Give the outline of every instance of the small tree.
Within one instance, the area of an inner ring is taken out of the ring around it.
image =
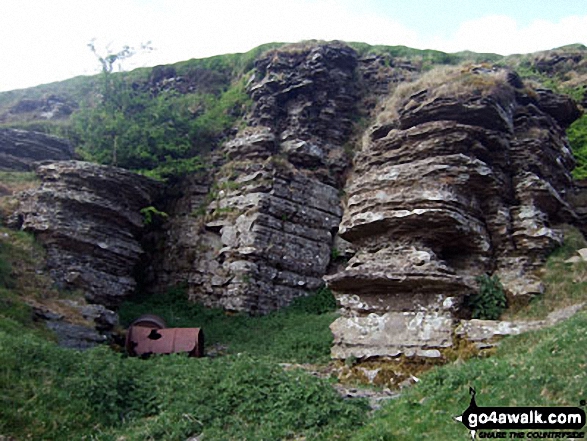
[[[105,54],[100,53],[96,47],[94,38],[87,45],[98,60],[101,66],[101,75],[99,84],[101,99],[100,105],[93,115],[93,124],[88,129],[102,131],[102,142],[107,142],[111,144],[112,152],[110,164],[118,166],[118,149],[120,129],[124,124],[125,118],[125,110],[129,107],[132,100],[131,92],[120,77],[113,75],[114,66],[118,63],[118,69],[122,71],[122,62],[135,55],[138,50],[126,44],[119,51],[112,51],[108,45]],[[140,44],[140,53],[153,50],[150,42]],[[101,163],[106,158],[97,158]]]
[[[107,74],[112,73],[115,63],[118,62],[119,70],[121,70],[121,64],[124,60],[130,58],[137,53],[136,49],[125,44],[119,52],[112,52],[109,47],[106,48],[107,52],[105,55],[100,54],[97,49],[95,43],[96,39],[92,39],[87,45],[99,61],[102,67],[102,73]],[[150,42],[140,44],[140,51],[143,52],[147,51],[148,52],[154,50]]]

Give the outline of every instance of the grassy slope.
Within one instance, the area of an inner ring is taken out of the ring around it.
[[[364,400],[344,401],[327,382],[298,370],[284,371],[276,361],[325,361],[329,350],[328,325],[333,318],[327,294],[301,301],[288,310],[264,318],[228,317],[217,311],[207,311],[195,306],[188,306],[174,292],[168,302],[148,300],[143,304],[144,308],[164,315],[170,325],[205,326],[211,340],[229,344],[228,354],[215,358],[189,359],[183,356],[153,357],[147,360],[128,358],[105,347],[81,353],[65,350],[33,334],[21,323],[0,314],[0,433],[21,438],[61,440],[81,439],[85,436],[103,440],[145,440],[181,440],[203,431],[208,440],[273,440],[304,436],[308,439],[348,439],[354,429],[365,422],[367,408]],[[139,305],[126,304],[122,314],[133,316]]]
[[[215,146],[234,125],[238,125],[243,108],[250,104],[243,97],[244,85],[257,57],[265,51],[284,45],[281,43],[268,43],[241,54],[226,54],[203,59],[193,59],[171,65],[179,75],[188,77],[199,72],[209,72],[199,80],[196,91],[180,97],[169,94],[148,100],[148,93],[135,91],[133,100],[124,111],[125,124],[110,115],[109,123],[119,132],[120,150],[129,150],[131,157],[125,164],[123,157],[118,165],[151,173],[154,177],[165,178],[194,170],[200,165],[196,158],[205,153],[205,146]],[[98,74],[39,86],[32,88],[0,93],[0,118],[7,117],[6,121],[0,125],[42,131],[74,139],[79,152],[84,158],[109,163],[111,159],[108,146],[112,143],[102,130],[95,133],[91,127],[105,124],[92,124],[105,116],[88,113],[84,103],[95,101],[95,95],[101,84]],[[569,94],[580,101],[584,93],[586,80],[585,63],[567,68],[557,65],[556,70],[548,75],[537,70],[533,63],[541,57],[541,53],[505,57],[495,54],[479,54],[468,51],[451,54],[433,50],[420,50],[402,46],[369,45],[364,43],[349,43],[362,56],[369,54],[408,60],[418,69],[425,71],[439,65],[454,65],[465,62],[488,62],[512,66],[526,79],[534,80],[555,91]],[[9,112],[10,107],[24,99],[36,100],[55,95],[81,106],[70,119],[42,120],[31,114],[14,115]],[[587,117],[583,117],[572,126],[569,133],[572,148],[578,158],[578,166],[574,173],[575,179],[587,178]],[[145,84],[152,72],[152,68],[141,68],[133,71],[112,74],[130,86]],[[587,49],[580,44],[557,49],[558,52],[583,52]],[[133,114],[133,108],[144,108],[142,116]],[[173,114],[178,124],[168,124],[169,116]],[[159,102],[148,107],[142,100]],[[138,164],[142,158],[145,164]]]
[[[141,440],[146,439],[179,440],[204,432],[207,440],[278,440],[304,436],[308,439],[400,440],[423,439],[440,440],[469,439],[465,428],[451,419],[468,407],[468,387],[473,386],[478,391],[478,404],[487,406],[576,405],[587,396],[587,310],[553,328],[507,339],[491,358],[475,358],[434,369],[421,377],[420,383],[370,417],[363,401],[342,400],[326,381],[300,371],[283,371],[278,362],[327,362],[331,337],[328,326],[335,316],[332,310],[332,299],[326,290],[311,298],[300,300],[289,309],[264,317],[228,316],[221,312],[186,304],[181,289],[159,297],[137,298],[122,306],[121,319],[127,323],[141,313],[152,312],[162,315],[170,326],[202,326],[207,334],[208,350],[223,345],[223,355],[205,359],[189,359],[180,356],[156,357],[146,360],[128,358],[105,347],[82,353],[61,349],[37,332],[28,331],[32,324],[25,308],[14,314],[18,301],[14,285],[6,284],[0,292],[0,300],[6,301],[5,292],[12,292],[10,307],[0,311],[0,434],[33,439],[62,439]],[[585,242],[575,233],[563,248],[552,256],[545,270],[544,280],[558,280],[537,303],[536,311],[527,313],[539,317],[548,309],[587,299],[587,263],[570,266],[563,261]]]
[[[122,305],[120,312],[121,323],[126,326],[143,313],[154,313],[163,318],[169,327],[200,327],[204,330],[207,349],[212,349],[234,355],[244,353],[275,362],[308,363],[325,363],[329,360],[332,335],[328,326],[336,317],[334,299],[328,290],[322,290],[312,297],[299,299],[286,309],[261,317],[250,317],[243,314],[227,315],[219,309],[211,310],[196,304],[188,304],[184,292],[180,288],[161,295],[135,299]]]
[[[469,403],[469,386],[477,390],[477,405],[482,406],[577,406],[587,395],[587,312],[583,311],[568,321],[556,327],[507,339],[494,356],[483,359],[473,359],[463,363],[450,365],[433,370],[422,377],[421,382],[373,417],[352,439],[369,441],[382,440],[466,440],[469,436],[465,427],[451,419],[465,411]]]

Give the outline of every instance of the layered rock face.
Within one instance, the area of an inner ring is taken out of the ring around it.
[[[256,62],[256,72],[249,84],[249,92],[254,102],[247,126],[223,146],[219,170],[211,177],[191,180],[168,210],[174,215],[166,227],[163,246],[157,254],[163,257],[154,265],[158,279],[154,286],[162,287],[185,283],[191,299],[230,310],[263,313],[288,305],[295,297],[306,295],[320,286],[330,259],[333,237],[342,216],[338,192],[350,159],[344,147],[350,136],[358,91],[355,81],[357,54],[346,45],[330,45],[294,46],[272,52]]]
[[[67,160],[73,158],[73,147],[71,143],[64,139],[42,133],[13,129],[0,129],[0,171],[31,171],[35,162],[47,160]]]
[[[562,237],[555,225],[575,220],[576,215],[565,199],[573,184],[569,172],[574,163],[563,130],[580,113],[570,100],[545,91],[527,91],[515,73],[479,68],[460,72],[454,71],[447,77],[433,78],[429,76],[397,92],[379,123],[368,132],[346,188],[348,197],[339,233],[358,250],[344,270],[326,278],[343,308],[343,315],[331,325],[335,339],[332,354],[335,358],[356,358],[410,356],[439,357],[443,349],[453,346],[453,331],[457,318],[466,316],[462,300],[477,290],[476,276],[487,273],[499,275],[512,302],[522,301],[542,289],[533,272]]]
[[[113,308],[134,291],[136,284],[133,272],[144,252],[140,243],[144,220],[140,210],[151,205],[160,189],[159,184],[149,179],[121,169],[76,161],[62,161],[39,166],[36,171],[42,181],[40,188],[22,194],[20,206],[13,221],[24,230],[33,232],[47,250],[47,267],[52,278],[61,289],[81,291],[89,302]]]

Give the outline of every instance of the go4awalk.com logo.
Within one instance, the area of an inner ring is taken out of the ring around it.
[[[459,416],[454,419],[461,422],[470,430],[472,439],[480,438],[537,439],[584,439],[586,433],[582,430],[586,422],[586,415],[584,410],[578,407],[480,407],[476,404],[474,388],[470,388],[471,400],[468,408]],[[496,432],[497,429],[512,431],[510,432]],[[581,406],[586,405],[585,401],[581,401]]]

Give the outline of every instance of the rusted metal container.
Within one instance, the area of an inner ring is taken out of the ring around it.
[[[130,325],[130,327],[136,326],[140,326],[148,328],[162,329],[167,327],[166,322],[160,317],[156,315],[152,314],[145,314],[134,320]]]
[[[187,353],[191,357],[204,357],[204,338],[203,331],[199,328],[172,328],[158,329],[135,325],[129,328],[126,337],[126,349],[129,355],[142,356],[153,354]]]

